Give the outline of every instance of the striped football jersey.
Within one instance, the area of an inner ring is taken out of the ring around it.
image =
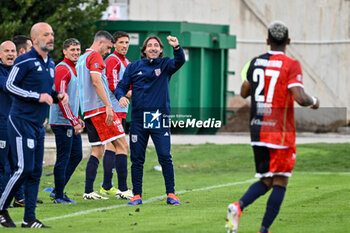
[[[303,87],[302,76],[302,71],[299,62],[288,57],[283,52],[271,51],[251,60],[249,67],[246,72],[246,81],[250,82],[251,106],[250,124],[251,138],[251,145],[266,146],[272,148],[282,148],[293,147],[295,143],[294,100],[294,97],[289,89],[296,86]]]

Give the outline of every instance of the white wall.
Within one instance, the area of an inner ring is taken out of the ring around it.
[[[235,76],[230,77],[229,84],[229,89],[239,93],[240,81],[239,73],[244,64],[253,57],[267,51],[268,47],[264,43],[266,36],[266,27],[273,20],[282,20],[288,25],[291,39],[299,43],[290,44],[287,50],[287,55],[299,60],[303,68],[305,89],[309,94],[318,96],[321,100],[322,106],[335,107],[350,107],[349,81],[350,57],[350,1],[346,0],[178,0],[174,1],[162,0],[129,0],[129,20],[186,21],[196,23],[229,24],[231,33],[237,36],[237,50],[230,50],[229,69],[236,72]],[[257,42],[253,43],[246,43],[253,40]]]

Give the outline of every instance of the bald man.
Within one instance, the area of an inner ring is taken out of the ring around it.
[[[10,92],[14,98],[10,109],[8,125],[8,132],[10,147],[17,150],[11,150],[12,167],[15,167],[14,173],[7,184],[3,193],[0,199],[0,222],[3,227],[16,227],[7,210],[15,192],[25,181],[25,211],[23,221],[21,226],[25,228],[49,228],[37,219],[35,213],[36,203],[42,169],[45,131],[43,125],[50,105],[61,101],[64,105],[68,103],[68,95],[65,93],[60,93],[52,89],[55,71],[55,65],[48,53],[54,49],[54,32],[49,24],[41,22],[34,25],[31,30],[31,38],[33,42],[33,47],[31,51],[20,56],[16,60],[6,83],[6,90]]]
[[[9,155],[10,151],[9,146],[7,128],[7,124],[10,107],[12,103],[9,93],[5,92],[5,87],[8,76],[14,62],[17,56],[15,44],[11,41],[4,41],[0,46],[0,60],[1,58],[0,67],[1,82],[0,95],[0,104],[4,110],[0,112],[0,176],[0,197],[9,179],[12,172],[10,167],[9,160]],[[24,207],[24,188],[22,187],[15,193],[15,199],[13,205],[15,207]]]
[[[10,41],[6,41],[0,44],[0,86],[1,84],[0,91],[0,105],[2,106],[2,110],[0,112],[0,197],[2,193],[11,173],[8,167],[9,145],[7,131],[7,123],[10,107],[12,102],[9,94],[4,91],[7,79],[13,64],[17,55],[16,50],[15,44]]]

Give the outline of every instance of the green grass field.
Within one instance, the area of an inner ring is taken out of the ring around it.
[[[45,230],[49,232],[101,232],[105,233],[114,232],[177,232],[181,233],[194,232],[226,232],[225,227],[226,209],[228,204],[240,198],[251,183],[255,181],[252,148],[248,145],[222,145],[207,144],[203,145],[175,145],[172,149],[176,178],[176,189],[182,202],[182,206],[167,206],[164,194],[165,190],[163,178],[160,172],[156,171],[152,168],[158,164],[154,148],[149,147],[144,170],[143,205],[137,206],[126,206],[126,201],[113,198],[106,201],[92,201],[83,199],[86,160],[82,161],[66,188],[67,195],[76,201],[76,205],[54,204],[49,200],[49,193],[41,191],[45,188],[53,186],[53,176],[43,176],[40,185],[39,198],[44,199],[44,204],[38,206],[36,213],[38,218],[54,228]],[[307,144],[298,146],[297,162],[279,215],[270,229],[272,233],[331,233],[349,232],[350,226],[350,167],[349,152],[350,144]],[[238,232],[255,233],[259,230],[268,195],[264,195],[245,210],[242,215]],[[21,223],[23,215],[23,208],[9,209],[10,214],[16,223]],[[100,164],[99,171],[95,184],[95,191],[99,190],[102,179],[102,164]],[[6,232],[24,231],[19,227],[15,229],[6,229]],[[45,167],[43,174],[51,172],[54,167]],[[28,229],[27,231],[38,231],[38,229]]]

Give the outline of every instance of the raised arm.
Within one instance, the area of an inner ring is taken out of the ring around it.
[[[170,74],[172,74],[176,72],[185,62],[185,57],[183,49],[180,46],[177,38],[176,37],[168,36],[167,38],[169,45],[171,45],[173,48],[174,59],[171,59],[169,65],[169,70]]]

